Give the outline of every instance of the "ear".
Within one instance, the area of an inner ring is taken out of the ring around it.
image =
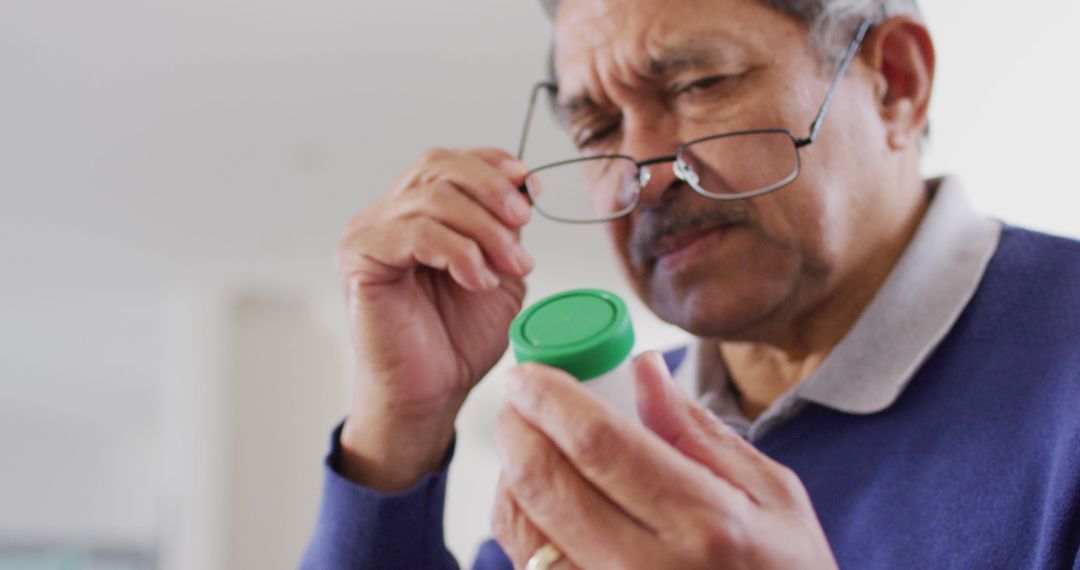
[[[864,44],[863,58],[877,76],[876,93],[879,103],[879,111],[887,127],[889,147],[894,150],[901,150],[915,144],[926,128],[935,72],[936,56],[933,42],[925,25],[910,17],[902,16],[888,19],[875,27]]]

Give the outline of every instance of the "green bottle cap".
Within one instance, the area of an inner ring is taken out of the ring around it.
[[[600,376],[612,370],[625,360],[633,348],[634,334],[626,305],[616,294],[597,289],[582,289],[563,292],[541,300],[525,310],[513,320],[510,330],[510,342],[518,362],[538,362],[561,369],[583,381]]]

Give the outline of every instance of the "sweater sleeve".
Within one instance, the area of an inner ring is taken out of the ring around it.
[[[481,545],[474,563],[472,570],[513,570],[513,564],[495,540],[488,540]]]
[[[339,440],[342,424],[332,434],[329,453],[325,461],[322,499],[314,533],[300,564],[301,570],[402,569],[458,570],[458,564],[445,546],[443,532],[443,514],[448,467],[453,453],[453,446],[439,471],[426,476],[410,489],[387,494],[357,485],[342,476],[338,470],[341,452]]]

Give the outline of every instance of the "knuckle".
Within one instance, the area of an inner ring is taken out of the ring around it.
[[[333,262],[337,273],[341,278],[349,277],[371,252],[373,248],[371,244],[377,240],[380,226],[357,223],[350,223],[342,230],[334,251]]]
[[[411,235],[413,244],[433,243],[436,232],[435,223],[429,219],[425,218],[414,218],[408,226],[408,234]]]
[[[727,435],[731,430],[710,411],[706,408],[695,402],[689,406],[688,410],[692,423],[705,427],[717,435]]]
[[[451,150],[441,147],[433,147],[424,151],[421,155],[419,162],[422,164],[428,164],[449,158],[452,154]]]
[[[453,263],[464,265],[480,265],[484,264],[484,257],[479,245],[475,241],[467,240],[457,248],[450,256]]]
[[[495,503],[491,516],[491,529],[493,534],[498,541],[502,542],[512,536],[512,515],[510,507],[505,495],[500,493],[497,497]]]
[[[809,498],[800,477],[793,470],[786,466],[778,464],[775,468],[775,476],[782,491],[782,496],[785,502],[790,506],[800,504]]]
[[[492,534],[495,539],[511,558],[516,558],[522,555],[518,539],[519,530],[513,513],[508,511],[504,514],[496,514],[492,521],[491,530]]]
[[[801,480],[793,470],[786,466],[778,463],[774,468],[778,481],[788,490],[793,490],[801,487]]]
[[[470,149],[470,153],[482,158],[485,157],[490,157],[501,160],[509,160],[514,159],[514,155],[503,149],[496,147],[475,147]]]
[[[508,252],[512,252],[515,248],[519,247],[519,241],[515,234],[504,226],[500,224],[496,224],[492,226],[493,238],[497,241],[499,246]]]
[[[520,503],[542,508],[550,498],[557,483],[554,479],[553,458],[534,446],[522,446],[516,453],[516,461],[504,466],[504,474],[506,485],[510,494]]]
[[[511,488],[514,496],[522,503],[533,505],[542,505],[547,498],[550,487],[550,479],[549,470],[545,469],[543,465],[546,461],[534,455],[525,458],[522,464],[508,473],[508,484]]]
[[[403,197],[403,201],[407,204],[405,208],[410,211],[420,213],[432,217],[443,214],[453,206],[450,202],[453,198],[452,193],[456,191],[448,184],[435,182],[426,184]]]
[[[443,184],[437,181],[433,181],[419,186],[413,190],[405,200],[415,208],[422,209],[433,201],[440,201],[445,199],[446,192],[444,191]]]
[[[745,440],[726,424],[718,419],[710,410],[696,404],[690,408],[691,423],[699,429],[701,434],[707,441],[714,442],[713,445],[721,446],[725,449],[736,449],[745,444]]]
[[[619,457],[617,444],[620,436],[619,429],[606,419],[592,418],[582,423],[580,429],[574,430],[573,434],[570,439],[571,454],[584,464],[603,467],[611,467],[617,462]]]
[[[463,254],[472,262],[478,264],[484,264],[484,254],[481,248],[477,242],[469,240],[463,245]]]
[[[445,180],[441,180],[428,185],[424,198],[429,201],[435,201],[444,202],[461,197],[460,191],[451,183]]]
[[[702,527],[702,532],[695,534],[692,538],[694,543],[690,551],[697,553],[696,557],[703,560],[712,560],[737,558],[741,553],[746,552],[748,538],[745,529],[738,521],[730,517],[722,517],[711,521]]]
[[[440,148],[433,148],[425,151],[404,178],[403,191],[412,191],[420,187],[433,184],[444,179],[447,173],[453,169],[455,163],[450,162],[456,157],[456,153],[450,149]]]

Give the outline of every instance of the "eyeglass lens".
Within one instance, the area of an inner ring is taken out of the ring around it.
[[[689,170],[686,181],[696,192],[724,199],[742,199],[789,183],[798,173],[799,159],[794,140],[786,131],[762,131],[704,139],[681,147],[679,156]],[[526,186],[536,207],[549,216],[566,221],[585,222],[607,220],[623,215],[638,203],[642,189],[649,177],[641,172],[634,161],[628,157],[614,156],[565,161],[533,172],[526,181]],[[649,167],[653,177],[668,165],[657,164]]]

